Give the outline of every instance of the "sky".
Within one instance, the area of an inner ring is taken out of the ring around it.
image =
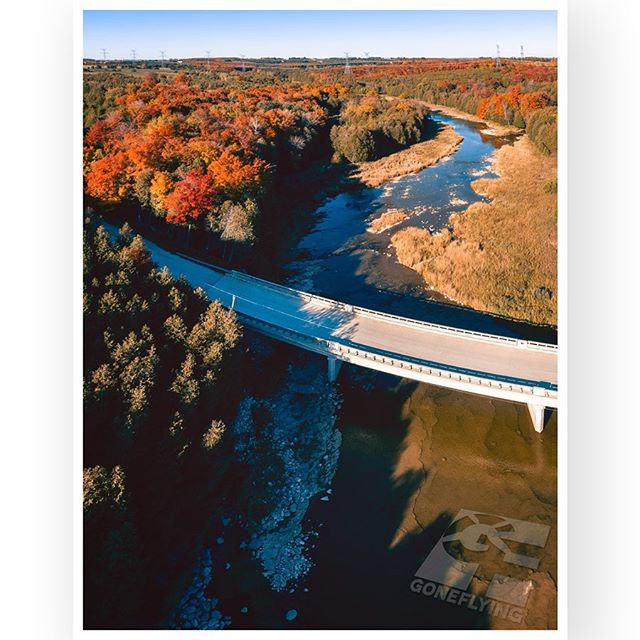
[[[84,58],[102,58],[102,48],[107,49],[107,59],[130,59],[135,48],[137,59],[159,59],[163,49],[167,58],[205,57],[208,49],[213,57],[341,57],[346,50],[354,57],[364,57],[365,50],[370,56],[393,57],[494,57],[498,43],[503,57],[519,56],[521,44],[527,56],[556,57],[556,11],[437,11],[332,11],[260,11],[256,10],[234,11],[84,11]]]

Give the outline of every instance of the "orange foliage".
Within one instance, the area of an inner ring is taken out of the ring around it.
[[[197,84],[190,84],[184,74],[176,74],[171,82],[159,82],[154,74],[148,74],[142,81],[128,86],[126,93],[116,99],[117,108],[92,126],[85,134],[84,155],[87,194],[106,203],[114,204],[140,196],[144,191],[136,188],[136,179],[148,180],[149,171],[153,174],[144,202],[169,222],[181,224],[201,219],[204,213],[227,199],[237,200],[261,196],[274,168],[273,164],[293,138],[305,145],[327,118],[327,103],[344,94],[344,88],[337,84],[251,86],[247,88],[203,89]]]
[[[177,183],[174,190],[166,197],[167,221],[172,223],[183,224],[196,220],[212,209],[214,202],[215,189],[211,176],[197,169],[193,169],[186,174],[182,180]]]

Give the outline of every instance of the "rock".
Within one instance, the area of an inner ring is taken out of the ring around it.
[[[287,611],[286,616],[285,616],[287,621],[292,621],[296,618],[298,614],[297,610],[293,609],[291,609]]]

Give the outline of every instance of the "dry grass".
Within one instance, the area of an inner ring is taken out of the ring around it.
[[[408,218],[408,215],[403,211],[399,209],[391,209],[369,223],[367,231],[371,233],[380,233],[402,222]]]
[[[542,155],[525,136],[511,146],[504,146],[496,152],[494,168],[501,178],[476,180],[472,185],[477,192],[492,199],[491,203],[474,203],[465,211],[452,217],[453,233],[447,231],[433,236],[426,230],[409,228],[400,231],[391,238],[399,261],[419,272],[431,287],[458,301],[477,309],[537,323],[557,324],[557,196],[547,185],[557,179],[556,158]]]
[[[434,164],[443,158],[451,155],[462,140],[461,136],[457,134],[451,126],[446,125],[439,131],[435,137],[427,141],[415,144],[405,149],[375,161],[359,163],[353,176],[368,186],[378,186],[387,181],[397,177],[414,173]]]

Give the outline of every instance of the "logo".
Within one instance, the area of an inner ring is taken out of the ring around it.
[[[540,560],[536,552],[545,546],[551,528],[546,525],[465,509],[461,509],[416,572],[410,587],[412,591],[490,615],[494,615],[516,622],[522,622],[526,603],[533,588],[532,580],[505,574],[510,573],[523,574],[518,568],[537,570]],[[473,594],[468,591],[472,580],[481,570],[484,576],[492,575],[485,594]],[[492,574],[492,568],[497,565],[500,569]],[[507,571],[510,566],[515,571]]]

